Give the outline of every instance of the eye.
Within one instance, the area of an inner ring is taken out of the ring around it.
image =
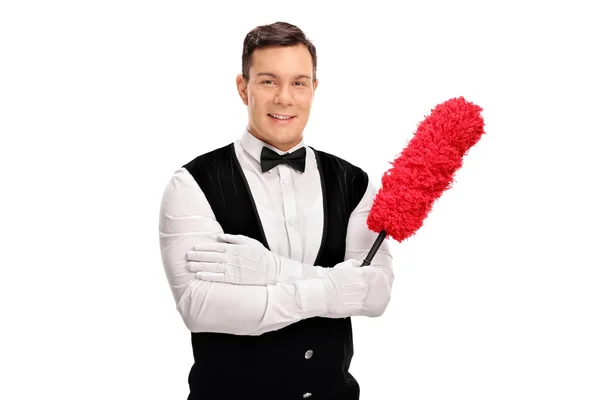
[[[296,86],[305,86],[306,84],[304,82],[298,81],[293,84]]]
[[[268,85],[273,83],[273,81],[271,80],[265,80],[261,82],[264,84],[268,84]]]

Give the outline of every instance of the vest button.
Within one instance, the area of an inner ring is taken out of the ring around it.
[[[311,358],[313,354],[313,350],[308,350],[307,352],[306,350],[305,357],[306,359],[310,359]]]

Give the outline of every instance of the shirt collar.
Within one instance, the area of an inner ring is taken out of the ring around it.
[[[304,138],[295,146],[287,151],[282,151],[268,144],[252,135],[248,130],[247,126],[241,137],[240,142],[244,150],[258,162],[260,163],[260,158],[263,146],[267,147],[281,155],[286,153],[290,153],[300,148],[305,146]]]

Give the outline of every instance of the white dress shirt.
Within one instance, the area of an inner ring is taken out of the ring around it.
[[[297,279],[266,286],[237,285],[200,280],[187,269],[186,253],[197,243],[217,241],[216,236],[223,232],[204,194],[194,179],[184,167],[174,172],[163,193],[159,221],[160,248],[164,269],[178,310],[187,328],[193,332],[214,332],[244,335],[257,335],[282,328],[302,319],[318,316],[326,316],[324,287],[320,279],[296,277]],[[280,154],[285,153],[253,137],[245,127],[241,139],[234,141],[235,153],[251,190],[270,250],[285,259],[295,260],[313,267],[321,244],[324,219],[321,182],[314,151],[307,145],[306,168],[303,174],[283,164],[263,173],[260,166],[260,156],[263,145]],[[370,179],[366,193],[350,217],[346,240],[345,261],[351,258],[363,261],[375,240],[378,234],[369,230],[366,221],[377,189]],[[370,291],[359,315],[375,317],[382,314],[389,302],[393,280],[392,259],[387,241],[385,239],[371,263],[377,270]],[[291,152],[305,145],[303,140],[288,152]]]

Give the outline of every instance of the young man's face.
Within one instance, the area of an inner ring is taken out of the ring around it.
[[[248,108],[248,125],[250,133],[265,142],[285,152],[300,142],[302,138],[303,131],[308,121],[313,98],[318,82],[313,80],[313,70],[311,54],[303,44],[293,46],[261,48],[253,52],[249,74],[249,81],[245,82],[242,76],[238,75],[236,81],[239,93],[244,103]]]

